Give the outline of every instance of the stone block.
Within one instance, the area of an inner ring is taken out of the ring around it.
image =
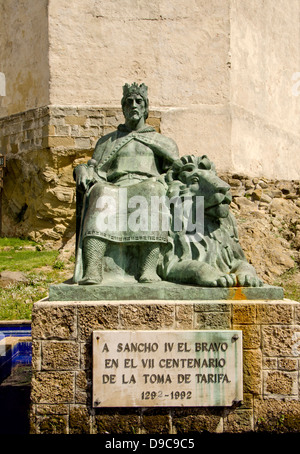
[[[69,125],[85,125],[86,123],[87,118],[84,116],[70,115],[66,115],[64,119],[65,119],[65,123]]]
[[[228,416],[224,418],[224,427],[223,431],[226,433],[236,433],[249,432],[253,430],[253,423],[252,410],[248,409],[250,410],[240,410],[233,412],[231,412]]]
[[[95,432],[98,434],[135,434],[139,433],[140,427],[140,417],[137,410],[119,411],[117,414],[113,411],[105,411],[103,410],[95,415]]]
[[[55,127],[55,135],[60,136],[69,136],[70,134],[70,127],[69,125],[63,126],[65,125],[60,125]],[[50,133],[49,135],[51,135]]]
[[[120,307],[120,323],[123,329],[151,329],[153,330],[158,329],[171,328],[174,326],[175,318],[175,306],[167,304],[167,305],[156,303],[146,304],[135,304],[132,301],[132,304],[125,304]]]
[[[46,302],[39,302],[34,305],[32,315],[32,335],[34,339],[62,339],[69,340],[74,339],[77,335],[76,313],[76,309],[74,305],[63,304],[59,305],[50,305]]]
[[[193,329],[194,311],[194,305],[192,304],[178,304],[180,305],[175,305],[175,329]]]
[[[118,306],[113,304],[83,304],[78,307],[78,318],[79,336],[79,340],[84,341],[90,340],[91,336],[93,330],[100,329],[119,329]]]
[[[75,147],[75,143],[74,138],[66,136],[49,136],[48,138],[44,138],[43,145],[44,146],[52,148],[62,147],[65,148]]]
[[[87,409],[85,406],[75,406],[71,405],[70,407],[69,422],[69,433],[72,434],[90,434],[90,432],[91,418]]]
[[[80,138],[75,138],[75,147],[81,149],[85,149],[87,150],[91,148],[91,142],[90,137],[78,137]]]
[[[161,408],[163,409],[147,409],[142,412],[141,421],[141,432],[145,434],[166,434],[170,433],[170,429],[171,419],[168,409]]]
[[[264,357],[263,360],[263,369],[267,369],[270,370],[274,369],[274,370],[278,368],[278,359],[276,358],[272,358]]]
[[[175,409],[173,413],[172,420],[172,433],[181,434],[206,432],[217,433],[222,431],[222,412],[219,410],[212,410],[202,409],[196,408],[198,409]]]
[[[45,341],[44,341],[42,344],[42,370],[75,370],[79,368],[79,347],[78,343],[72,342]]]
[[[298,368],[298,359],[294,358],[280,358],[278,361],[278,367],[280,370],[291,371],[296,371]]]
[[[233,323],[236,324],[252,324],[256,322],[256,305],[254,304],[241,303],[239,304],[233,304]]]
[[[300,404],[299,400],[293,400],[275,399],[273,398],[263,399],[257,396],[254,400],[254,422],[256,431],[262,431],[266,433],[270,432],[275,433],[300,433]]]
[[[38,431],[37,433],[46,435],[47,434],[67,434],[67,418],[63,415],[51,415],[53,416],[49,416],[38,418],[37,425],[36,424]]]
[[[238,325],[234,324],[232,329],[241,330],[242,330],[243,334],[243,348],[246,349],[256,349],[260,347],[261,343],[261,334],[260,327],[259,327],[255,325]]]
[[[275,325],[267,325],[262,327],[262,343],[264,355],[278,357],[291,356],[295,356],[299,355],[300,348],[299,343],[299,339],[300,327],[287,326]]]
[[[201,313],[197,312],[195,319],[195,329],[231,329],[231,317],[230,312],[205,312]]]
[[[20,121],[16,122],[14,122],[10,124],[9,128],[10,134],[14,135],[15,134],[20,133],[23,129],[23,123]]]
[[[257,314],[257,324],[288,324],[292,323],[293,319],[293,306],[287,303],[279,304],[278,303],[274,304],[271,303],[267,305],[265,304],[256,304]]]
[[[32,379],[32,388],[31,397],[33,403],[45,403],[49,404],[72,403],[74,400],[74,372],[47,372],[43,371],[34,373]]]
[[[284,397],[290,396],[298,397],[298,376],[297,372],[270,371],[264,371],[264,379],[263,396],[276,395]]]
[[[254,350],[247,350],[243,352],[243,367],[244,365],[243,371],[244,389],[244,393],[261,394],[262,386],[262,358],[261,351],[258,349]]]
[[[92,384],[91,376],[89,371],[77,371],[75,377],[75,403],[78,404],[84,404],[88,406],[92,405],[91,404],[91,398],[90,396]]]

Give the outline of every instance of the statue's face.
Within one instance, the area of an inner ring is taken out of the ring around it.
[[[138,121],[145,116],[146,107],[144,99],[138,94],[132,94],[126,98],[123,108],[124,115],[127,121]]]
[[[206,215],[217,219],[227,217],[229,213],[229,208],[232,198],[230,192],[230,186],[225,182],[219,178],[217,176],[213,171],[204,169],[199,169],[193,163],[185,164],[180,171],[178,177],[180,181],[184,183],[189,190],[191,194],[202,196],[204,196],[204,206]]]

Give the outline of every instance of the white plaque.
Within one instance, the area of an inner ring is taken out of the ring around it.
[[[242,356],[242,331],[223,330],[181,331],[100,331],[93,331],[93,407],[134,407],[231,406],[235,402],[241,401],[243,397]]]

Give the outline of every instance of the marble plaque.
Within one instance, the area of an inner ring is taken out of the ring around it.
[[[172,331],[93,331],[93,407],[161,407],[230,406],[243,399],[242,352],[242,331],[232,330]]]

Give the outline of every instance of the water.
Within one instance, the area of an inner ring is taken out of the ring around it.
[[[32,367],[31,369],[32,355],[31,330],[30,324],[15,324],[9,323],[5,325],[2,321],[0,327],[0,423],[0,434],[29,434],[29,412],[31,383]]]

